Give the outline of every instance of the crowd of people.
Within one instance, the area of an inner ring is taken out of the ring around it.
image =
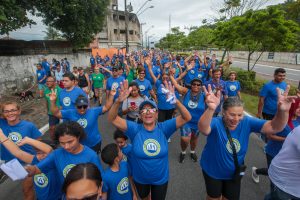
[[[205,182],[208,200],[221,199],[240,200],[241,181],[246,169],[244,162],[251,132],[260,133],[266,144],[267,169],[252,168],[252,179],[259,184],[259,174],[269,175],[271,186],[270,194],[266,194],[265,199],[300,199],[299,187],[300,179],[300,102],[299,96],[288,96],[290,86],[284,82],[286,71],[282,68],[275,69],[274,79],[265,84],[260,92],[257,117],[245,116],[241,93],[241,86],[235,71],[230,71],[231,57],[221,64],[214,53],[210,58],[204,51],[201,55],[196,51],[190,56],[173,55],[172,53],[153,50],[143,50],[124,55],[120,53],[110,56],[91,55],[89,67],[72,67],[66,58],[60,62],[55,60],[50,64],[45,58],[37,67],[37,75],[39,98],[46,98],[49,121],[49,141],[41,139],[42,134],[33,123],[20,119],[21,109],[17,102],[1,102],[0,134],[1,152],[1,159],[7,162],[16,157],[24,166],[29,175],[22,182],[24,198],[30,200],[36,198],[40,200],[69,199],[108,199],[113,200],[124,199],[165,200],[170,179],[169,174],[168,145],[171,137],[178,129],[181,135],[178,162],[183,163],[186,158],[188,146],[190,146],[190,159],[195,162],[199,161]],[[116,128],[112,138],[116,141],[102,148],[102,138],[98,126],[98,120],[106,111],[110,125]],[[205,135],[207,139],[200,161],[196,150],[199,134]],[[105,169],[101,161],[108,165]]]

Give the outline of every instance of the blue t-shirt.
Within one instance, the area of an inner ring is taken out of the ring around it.
[[[102,72],[105,77],[107,78],[111,77],[111,74],[108,72],[102,69],[101,70]],[[104,66],[104,68],[110,71],[112,71],[112,67],[110,66]]]
[[[158,106],[157,104],[158,108],[158,109],[165,110],[170,110],[175,108],[175,105],[173,104],[168,103],[170,102],[166,102],[167,98],[167,95],[162,92],[162,85],[161,87],[162,82],[159,80],[157,80],[155,84],[156,89],[157,87],[157,92]]]
[[[153,84],[153,81],[151,75],[150,75],[148,66],[145,62],[144,64],[145,74],[145,79],[149,80],[151,84],[152,82]]]
[[[42,64],[43,69],[45,70],[48,75],[50,72],[50,66],[49,62],[45,61],[43,61]]]
[[[212,92],[215,93],[217,92],[217,88],[219,88],[221,92],[221,101],[219,105],[216,109],[215,112],[217,113],[221,111],[221,106],[223,103],[224,99],[224,95],[228,95],[228,91],[227,90],[225,81],[221,80],[217,83],[212,80],[210,80],[205,83],[205,87],[208,88],[209,83],[211,86]]]
[[[201,117],[205,110],[205,99],[204,101],[205,95],[201,92],[198,96],[193,96],[191,100],[191,90],[188,90],[188,91],[184,97],[183,102],[183,104],[191,114],[192,118],[185,126],[190,127],[188,128],[198,129],[198,127],[197,125],[200,117]]]
[[[123,76],[120,76],[116,78],[112,77],[108,78],[107,81],[106,86],[106,90],[110,91],[111,90],[114,88],[114,90],[115,88],[117,92],[115,96],[114,95],[114,100],[118,98],[119,95],[118,90],[120,86],[120,83],[124,81],[125,80]]]
[[[100,132],[98,128],[98,118],[102,113],[103,107],[92,107],[94,108],[89,108],[87,109],[85,114],[83,115],[79,114],[76,109],[65,110],[61,110],[62,118],[70,121],[74,121],[81,125],[84,129],[86,134],[86,138],[81,141],[81,143],[89,147],[93,147],[101,141],[101,136]]]
[[[228,92],[228,96],[231,97],[238,96],[238,91],[242,90],[241,89],[239,81],[226,81],[226,88]]]
[[[232,152],[231,146],[226,134],[226,131],[222,121],[222,117],[214,117],[211,122],[210,127],[211,127],[211,131],[207,138],[207,142],[203,150],[200,162],[201,168],[211,177],[217,179],[232,179],[234,174],[235,168]],[[231,135],[236,149],[238,160],[239,166],[243,163],[247,151],[249,139],[251,132],[260,132],[263,126],[266,121],[251,117],[245,116],[240,122],[235,130],[230,130]]]
[[[123,161],[125,161],[129,162],[130,158],[130,156],[132,149],[132,144],[127,144],[125,147],[121,148],[121,150],[124,156],[123,159]]]
[[[196,78],[200,79],[203,83],[205,80],[205,75],[204,71],[200,71],[198,67],[194,67],[194,68],[188,71],[184,78],[184,80],[185,84],[190,85],[192,80]]]
[[[62,106],[62,110],[74,109],[76,108],[75,105],[76,99],[77,99],[79,95],[83,95],[83,96],[87,97],[86,93],[80,88],[76,86],[70,91],[68,91],[65,89],[61,90],[59,98],[60,105]]]
[[[83,150],[79,153],[77,154],[73,154],[68,152],[62,148],[57,149],[55,150],[51,153],[44,159],[39,162],[36,166],[45,174],[53,170],[56,170],[56,177],[59,181],[59,185],[56,186],[60,189],[62,185],[65,178],[67,174],[72,168],[78,164],[83,163],[92,163],[96,165],[101,172],[102,173],[103,171],[99,158],[95,152],[88,147],[87,146],[83,146]]]
[[[111,168],[106,169],[103,174],[103,186],[102,190],[103,192],[107,192],[108,200],[132,200],[132,193],[131,186],[129,180],[129,169],[127,163],[128,162],[121,161],[119,165],[119,171],[115,172],[111,170]]]
[[[56,170],[52,170],[45,174],[43,173],[34,175],[33,177],[34,187],[36,193],[37,199],[42,200],[59,200],[62,195],[61,188],[58,188],[57,185],[59,184],[56,173]],[[31,164],[34,165],[36,165],[39,161],[36,156],[35,156]]]
[[[47,76],[47,74],[45,70],[43,69],[39,69],[41,70],[36,70],[37,77],[38,83],[41,84],[45,84],[46,82],[46,77],[42,82],[38,82],[41,80],[46,76]]]
[[[264,97],[264,101],[263,112],[267,114],[275,115],[277,111],[277,98],[278,100],[276,88],[278,87],[281,91],[282,94],[285,90],[287,86],[286,82],[276,83],[274,81],[270,81],[264,85],[260,92],[260,96],[263,97]]]
[[[95,65],[95,58],[94,57],[90,57],[90,63],[91,65]]]
[[[167,140],[176,130],[176,119],[174,118],[164,122],[156,124],[154,130],[149,131],[144,128],[143,124],[139,124],[126,120],[127,126],[127,130],[125,133],[130,139],[132,142],[131,163],[133,178],[136,182],[143,184],[151,184],[158,185],[163,184],[167,182],[169,178],[169,172],[168,149],[168,144]]]
[[[42,134],[32,122],[22,120],[17,124],[12,126],[8,124],[6,120],[0,118],[0,127],[5,135],[13,142],[16,144],[22,140],[26,136],[31,138],[36,139],[42,136]],[[3,145],[0,145],[1,147],[1,159],[7,161],[9,161],[15,158]],[[26,144],[20,147],[23,151],[27,152],[27,153],[35,155],[35,152],[32,146]],[[20,159],[19,162],[23,163]]]
[[[281,149],[284,142],[285,141],[277,141],[269,139],[268,138],[268,142],[265,148],[265,152],[269,155],[273,157],[274,157],[278,154]],[[287,137],[290,132],[291,132],[291,129],[287,124],[284,129],[280,132],[276,134],[276,136],[285,137]]]
[[[150,95],[150,91],[152,90],[152,86],[149,80],[145,79],[142,81],[139,79],[135,79],[137,80],[133,80],[139,85],[139,87],[141,94],[142,94],[148,97],[149,99]]]

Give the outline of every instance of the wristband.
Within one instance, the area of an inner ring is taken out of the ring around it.
[[[6,138],[6,139],[0,142],[1,144],[9,140],[9,138]]]

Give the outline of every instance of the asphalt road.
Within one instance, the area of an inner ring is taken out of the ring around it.
[[[273,76],[274,72],[275,69],[279,67],[277,66],[268,65],[260,64],[256,64],[253,70],[258,73],[264,75],[266,75]],[[300,70],[295,69],[285,68],[286,70],[286,79],[295,82],[299,83],[298,82],[300,79]],[[236,61],[236,59],[233,63],[233,66],[241,68],[247,70],[247,62],[243,61]]]
[[[177,199],[184,200],[199,200],[205,199],[206,193],[204,181],[199,163],[195,163],[191,161],[188,152],[185,162],[182,164],[178,163],[178,159],[180,148],[179,144],[180,134],[178,130],[172,137],[172,141],[169,145],[170,178],[169,182],[167,198],[169,200],[173,200]],[[254,183],[251,178],[251,169],[253,165],[259,167],[266,167],[266,161],[263,150],[264,143],[258,138],[256,134],[252,134],[251,137],[248,149],[248,153],[245,162],[248,167],[247,168],[246,174],[242,181],[241,198],[243,200],[256,200],[263,199],[264,195],[269,191],[269,183],[267,177],[260,177],[261,182],[258,184]],[[13,182],[8,180],[0,185],[0,199],[13,200],[23,200],[20,182]],[[103,145],[113,142],[112,134],[115,128],[107,122],[107,116],[105,115],[98,120],[99,127],[103,137]],[[199,139],[199,144],[196,152],[200,156],[206,141],[205,137],[201,135]]]

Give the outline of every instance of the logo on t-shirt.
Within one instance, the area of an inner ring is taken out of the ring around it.
[[[112,85],[112,90],[116,90],[119,86],[119,83],[118,82],[114,82]]]
[[[241,146],[238,140],[234,138],[232,138],[233,140],[234,146],[235,144],[236,153],[238,153],[240,151],[241,147]],[[233,153],[232,150],[230,143],[230,142],[228,139],[226,146],[226,147],[228,151],[228,152],[232,154]]]
[[[128,160],[126,155],[124,153],[123,156],[122,161],[126,161],[127,163]]]
[[[71,101],[70,97],[67,97],[63,98],[63,104],[66,106],[70,106],[71,102]]]
[[[202,78],[202,74],[198,74],[198,78],[201,79]]]
[[[129,182],[127,177],[125,177],[118,183],[117,188],[117,190],[119,194],[124,194],[128,192],[129,190]]]
[[[21,141],[22,139],[22,135],[20,133],[16,132],[11,132],[10,134],[9,132],[8,138],[15,143],[17,143]]]
[[[189,100],[188,105],[189,108],[194,109],[198,106],[198,102],[195,102],[191,100]]]
[[[281,95],[283,95],[285,91],[284,89],[279,88]]]
[[[86,128],[88,124],[87,120],[85,118],[81,118],[79,119],[78,119],[77,123],[79,124],[84,128]]]
[[[145,86],[143,85],[139,85],[139,88],[141,92],[145,91]]]
[[[37,73],[38,77],[42,76],[41,75],[41,73]]]
[[[236,91],[237,87],[234,85],[232,85],[229,87],[231,91]]]
[[[149,156],[155,156],[159,154],[161,149],[160,145],[156,140],[152,139],[146,139],[148,140],[144,141],[143,148],[144,153]]]
[[[47,186],[48,184],[48,180],[47,176],[43,173],[39,174],[38,174],[34,176],[34,181],[35,185],[36,185],[41,188],[43,188]]]
[[[196,72],[193,70],[190,71],[192,75],[193,74]]]
[[[66,166],[63,170],[63,176],[66,177],[66,176],[73,167],[77,165],[74,164],[70,164]]]

